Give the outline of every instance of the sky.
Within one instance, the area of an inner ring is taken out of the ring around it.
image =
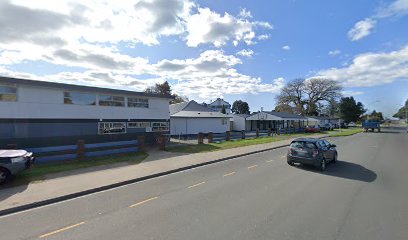
[[[363,103],[367,109],[381,111],[387,116],[392,116],[403,104],[408,97],[408,0],[347,0],[337,1],[315,0],[267,0],[226,0],[222,1],[198,0],[152,0],[90,1],[0,0],[0,75],[30,79],[140,91],[157,83],[168,81],[174,92],[197,102],[209,102],[219,97],[231,103],[236,100],[248,101],[251,111],[274,109],[276,96],[284,85],[294,79],[320,77],[336,80],[342,86],[344,96],[352,96]]]

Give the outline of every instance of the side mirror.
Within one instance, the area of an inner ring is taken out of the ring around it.
[[[336,147],[336,145],[335,144],[331,144],[331,147]]]

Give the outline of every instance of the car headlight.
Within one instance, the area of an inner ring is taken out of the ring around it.
[[[23,161],[26,159],[23,157],[17,157],[15,158],[11,158],[11,163],[18,163]]]

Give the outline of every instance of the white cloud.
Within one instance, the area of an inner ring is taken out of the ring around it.
[[[364,92],[362,91],[356,91],[348,90],[344,90],[343,92],[342,90],[342,95],[346,97],[356,96],[364,94]]]
[[[332,50],[328,52],[328,55],[333,56],[339,55],[341,52],[340,50],[336,49],[337,50]]]
[[[368,53],[357,55],[349,65],[343,68],[334,68],[318,71],[318,76],[332,79],[342,83],[345,87],[366,87],[386,84],[401,79],[408,81],[408,45],[399,50],[385,53]]]
[[[408,14],[408,0],[395,0],[395,1],[378,9],[377,12],[370,17],[356,23],[352,29],[348,33],[349,38],[353,41],[359,40],[371,34],[372,31],[378,21],[385,18],[394,17],[401,17]]]
[[[240,50],[235,57],[220,50],[209,50],[202,52],[197,58],[179,59],[165,59],[152,63],[146,58],[131,55],[122,50],[124,46],[133,47],[136,43],[148,46],[160,44],[161,36],[172,36],[182,39],[187,45],[192,47],[204,44],[211,44],[218,47],[231,43],[235,45],[242,43],[248,45],[255,44],[257,40],[266,40],[270,35],[257,35],[257,29],[271,29],[272,25],[266,22],[252,21],[252,15],[247,9],[242,9],[240,15],[235,17],[227,13],[219,14],[207,8],[200,8],[191,0],[176,0],[70,1],[33,1],[15,0],[13,1],[0,1],[0,74],[10,76],[97,86],[142,90],[153,84],[167,80],[177,81],[173,89],[184,95],[196,94],[203,98],[212,98],[226,94],[269,92],[277,92],[283,85],[283,79],[278,79],[265,83],[259,78],[240,73],[235,67],[243,62],[238,56],[250,57],[255,53],[249,49]],[[18,63],[49,64],[64,70],[55,74],[42,73],[37,75],[29,73],[13,71],[13,65]],[[75,67],[75,71],[70,72],[70,67]]]
[[[187,20],[187,45],[191,47],[196,47],[201,44],[206,44],[210,43],[217,47],[225,45],[228,41],[232,41],[235,46],[242,41],[248,45],[256,43],[253,41],[256,36],[254,29],[257,26],[269,29],[273,28],[268,22],[252,22],[246,19],[237,18],[227,13],[222,16],[217,13],[212,11],[208,8],[199,8],[197,13],[190,16]]]
[[[287,51],[291,49],[291,47],[287,45],[286,45],[282,47],[283,50],[287,50]]]
[[[376,23],[376,21],[372,19],[368,18],[365,18],[367,19],[357,22],[354,26],[348,33],[348,37],[349,37],[351,41],[356,41],[361,39],[369,35],[374,27]]]
[[[242,18],[253,18],[253,17],[250,11],[249,11],[244,8],[243,7],[240,11],[239,15],[238,16]]]
[[[251,57],[254,53],[254,51],[250,49],[243,49],[241,50],[235,54],[246,57]]]

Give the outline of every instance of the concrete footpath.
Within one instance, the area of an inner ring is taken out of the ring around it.
[[[83,170],[76,170],[54,176],[50,175],[48,179],[43,181],[35,182],[25,185],[0,189],[0,215],[22,210],[64,200],[130,183],[187,169],[254,153],[265,151],[276,148],[287,146],[294,139],[288,139],[282,141],[210,152],[190,154],[161,151],[155,151],[149,152],[149,156],[141,163],[136,165],[123,165],[112,168],[99,168]],[[322,134],[313,136],[314,138],[325,137],[329,135]]]

